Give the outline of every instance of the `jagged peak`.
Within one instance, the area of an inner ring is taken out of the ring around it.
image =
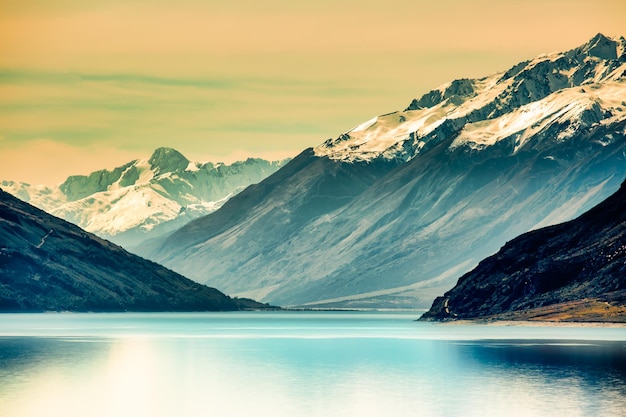
[[[461,103],[465,99],[474,95],[474,81],[466,78],[461,78],[445,84],[434,90],[432,90],[418,99],[414,99],[405,110],[415,110],[423,108],[429,108],[435,106],[443,101],[447,99],[457,105]]]
[[[190,161],[178,151],[172,148],[164,147],[160,147],[154,151],[148,162],[153,170],[158,174],[177,171],[184,170],[189,166]]]
[[[525,70],[547,62],[568,56],[582,63],[584,57],[593,57],[605,60],[614,60],[626,57],[626,39],[622,36],[613,38],[597,32],[589,41],[574,49],[564,53],[544,54],[533,59],[521,62],[513,66],[500,77],[502,82],[521,73]],[[447,99],[454,104],[458,105],[466,99],[474,95],[474,84],[476,80],[468,79],[457,79],[428,92],[419,98],[413,100],[405,110],[414,110],[434,107]]]
[[[576,52],[606,60],[611,60],[618,59],[623,52],[624,38],[615,38],[608,37],[601,33],[598,33],[587,42],[574,50],[577,51]]]
[[[508,70],[473,79],[462,78],[442,85],[413,100],[403,112],[374,117],[334,139],[328,140],[316,148],[316,154],[334,159],[351,161],[372,160],[379,157],[406,161],[422,150],[425,144],[442,136],[454,133],[466,124],[497,119],[507,114],[518,114],[520,108],[536,103],[533,107],[538,118],[542,115],[541,107],[546,105],[557,106],[571,117],[582,117],[582,113],[565,110],[571,104],[568,100],[578,100],[578,95],[572,88],[593,83],[595,90],[589,93],[589,97],[606,96],[606,109],[614,104],[613,97],[623,84],[601,90],[600,86],[614,82],[621,83],[626,75],[626,55],[622,54],[626,47],[626,41],[623,37],[614,39],[598,34],[585,44],[569,51],[544,54],[517,64]],[[564,101],[555,95],[569,90]],[[600,56],[616,57],[620,59],[604,59]],[[500,135],[490,135],[494,139]]]

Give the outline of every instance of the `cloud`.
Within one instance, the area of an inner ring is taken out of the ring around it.
[[[72,73],[37,71],[0,70],[0,133],[8,140],[22,141],[45,138],[76,145],[107,141],[112,146],[121,146],[127,149],[145,148],[149,141],[168,142],[204,141],[212,136],[219,140],[223,134],[236,141],[234,134],[242,134],[239,143],[222,142],[215,144],[219,153],[223,147],[240,150],[250,134],[257,133],[302,135],[318,135],[313,143],[301,143],[300,147],[306,147],[325,139],[342,114],[337,109],[351,110],[356,114],[361,113],[355,103],[363,103],[385,94],[385,89],[355,80],[343,83],[329,80],[309,80],[295,78],[223,78],[163,77],[146,74],[88,72]],[[345,120],[341,130],[353,122]]]

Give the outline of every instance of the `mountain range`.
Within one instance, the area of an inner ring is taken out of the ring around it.
[[[626,322],[626,181],[617,192],[595,207],[574,220],[529,232],[507,243],[495,254],[480,262],[476,268],[460,278],[456,286],[435,300],[430,310],[422,316],[421,320],[496,319],[574,321],[617,321]]]
[[[168,269],[129,253],[120,247],[86,232],[72,224],[48,214],[0,190],[0,312],[79,311],[227,311],[269,307],[250,300],[231,298],[217,290],[194,282]]]
[[[200,163],[190,161],[176,150],[169,148],[157,148],[150,158],[135,160],[112,170],[100,170],[87,175],[71,176],[58,186],[34,185],[20,182],[4,181],[0,183],[4,190],[31,204],[99,236],[129,248],[140,244],[143,240],[160,236],[180,227],[191,220],[215,211],[228,199],[249,185],[260,181],[284,165],[287,161],[269,161],[251,158],[228,165],[221,163],[214,164],[210,162]]]
[[[581,46],[568,51],[545,54],[484,78],[455,80],[414,99],[404,110],[381,115],[302,153],[272,175],[229,199],[219,210],[192,221],[176,231],[136,248],[140,253],[191,278],[236,295],[247,296],[276,304],[316,307],[428,307],[434,298],[453,286],[456,278],[476,266],[481,259],[496,252],[505,242],[529,230],[572,219],[618,190],[626,171],[626,39],[597,35]]]

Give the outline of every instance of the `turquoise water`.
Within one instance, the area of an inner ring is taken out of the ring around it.
[[[447,325],[414,322],[415,313],[248,312],[244,313],[158,314],[45,314],[0,316],[0,416],[96,416],[266,416],[278,417],[423,416],[626,416],[626,328]]]

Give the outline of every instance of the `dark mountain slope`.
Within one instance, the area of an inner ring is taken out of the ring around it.
[[[529,232],[509,242],[496,254],[480,262],[477,268],[461,277],[454,288],[435,300],[430,310],[422,316],[423,320],[469,319],[486,318],[612,321],[626,321],[626,181],[616,193],[575,220]]]
[[[235,310],[262,305],[246,300],[235,300],[214,289],[196,283],[159,265],[131,254],[111,243],[96,237],[67,222],[52,216],[0,190],[0,311],[174,311]]]

